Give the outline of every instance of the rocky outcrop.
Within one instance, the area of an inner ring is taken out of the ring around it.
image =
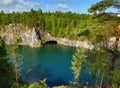
[[[40,47],[41,45],[41,41],[38,39],[34,28],[32,29],[31,29],[27,27],[25,27],[21,24],[16,25],[16,26],[12,24],[8,24],[10,25],[5,25],[5,27],[1,29],[0,36],[2,36],[4,39],[6,44],[12,44],[16,41],[15,40],[19,38],[21,41],[19,44],[22,45],[28,45],[32,47]]]
[[[34,27],[32,30],[25,31],[25,32],[20,34],[20,36],[22,39],[22,40],[21,44],[24,45],[29,45],[31,47],[40,47],[41,46],[41,42],[42,41],[38,40]]]
[[[70,40],[66,38],[61,38],[53,37],[49,34],[48,33],[44,36],[45,40],[44,42],[51,41],[55,41],[59,44],[70,46],[81,47],[92,49],[94,46],[92,44],[87,41],[82,41]]]
[[[64,38],[54,38],[53,36],[53,40],[56,40],[58,44],[66,45],[69,46],[82,47],[90,49],[94,48],[92,47],[94,46],[87,41],[81,41],[71,40]]]
[[[50,41],[55,41],[59,44],[70,46],[80,47],[84,47],[85,48],[90,49],[94,48],[94,45],[89,42],[91,41],[80,41],[74,40],[70,40],[66,38],[61,38],[53,37],[49,34],[45,34],[47,35],[43,37],[45,37],[45,42]],[[111,37],[107,42],[107,47],[109,48],[113,46],[116,38],[115,37]],[[104,45],[104,43],[99,43],[95,45],[100,45],[100,44]],[[118,46],[118,47],[120,51],[120,42]],[[98,48],[99,48],[99,47],[98,46]]]
[[[1,35],[4,39],[6,44],[13,44],[14,42],[17,38],[21,39],[21,40],[20,44],[23,45],[28,45],[32,47],[39,47],[43,44],[44,44],[49,41],[55,41],[59,44],[65,45],[69,46],[82,47],[90,49],[94,48],[94,46],[88,41],[84,41],[70,40],[66,38],[62,38],[52,37],[49,33],[45,33],[40,30],[35,31],[35,28],[31,29],[27,27],[25,27],[21,24],[16,25],[16,26],[12,24],[8,24],[10,25],[5,25],[4,28],[3,27],[0,31],[0,37]],[[113,37],[109,39],[108,44],[109,44],[108,47],[113,45],[114,41],[115,41],[115,37]],[[118,46],[119,48],[120,51],[120,42]],[[41,33],[38,33],[36,32],[40,32]],[[38,36],[37,34],[38,34],[40,35]]]
[[[33,27],[32,34],[32,39],[31,37],[32,40],[30,44],[31,47],[35,47],[33,46],[38,47],[40,46],[40,42],[38,42],[38,39],[34,28]]]
[[[78,47],[82,47],[92,49],[93,47],[94,46],[87,41],[81,41],[71,40],[63,38],[59,38],[59,40],[57,37],[57,42],[60,44],[72,46]]]

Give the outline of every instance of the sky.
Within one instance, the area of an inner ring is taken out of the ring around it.
[[[40,10],[41,8],[43,12],[49,11],[51,12],[56,11],[60,11],[64,12],[69,11],[79,13],[88,13],[88,9],[91,5],[96,3],[97,2],[102,1],[100,0],[0,0],[0,11],[2,10],[7,13],[15,11],[15,12],[30,11],[31,7],[32,8],[36,10],[40,8]]]

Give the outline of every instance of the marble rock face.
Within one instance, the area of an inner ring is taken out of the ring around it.
[[[0,36],[2,36],[3,37],[6,44],[13,44],[14,42],[17,38],[21,38],[20,46],[21,45],[29,45],[31,47],[40,47],[41,45],[41,40],[38,39],[34,28],[32,29],[27,28],[23,29],[23,27],[22,29],[23,25],[20,25],[20,24],[16,26],[11,24],[7,25],[2,29],[2,31],[0,32]]]

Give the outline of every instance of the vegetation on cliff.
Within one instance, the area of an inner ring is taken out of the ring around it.
[[[107,41],[107,37],[100,34],[97,34],[97,36],[94,42],[93,42],[95,45],[94,49],[90,50],[86,50],[86,51],[82,48],[78,49],[74,56],[73,55],[72,65],[72,69],[76,80],[74,81],[79,85],[85,83],[89,85],[88,81],[86,80],[80,80],[81,70],[81,68],[87,69],[88,72],[92,78],[91,81],[92,82],[97,86],[95,87],[102,88],[102,87],[109,88],[119,88],[120,86],[120,78],[118,77],[120,74],[120,63],[117,63],[118,60],[119,62],[119,57],[120,53],[118,49],[118,45],[120,34],[120,29],[118,25],[116,32],[115,31],[116,39],[114,43],[113,41],[113,45],[109,48],[107,47],[108,45],[107,43],[105,44],[100,43],[100,41],[105,42]],[[92,5],[90,9],[89,7],[89,12],[93,13],[95,18],[99,19],[99,20],[101,24],[105,22],[110,23],[107,20],[105,16],[105,10],[110,7],[120,8],[119,6],[120,1],[118,0],[103,0],[97,3]],[[104,82],[108,82],[105,84],[110,84],[108,85],[104,85]],[[105,33],[107,32],[103,32],[103,30],[102,29],[102,32]],[[103,27],[105,25],[104,23]],[[97,28],[99,28],[98,26]],[[110,28],[110,25],[109,26]],[[107,30],[107,27],[106,28]]]
[[[117,26],[120,19],[120,18],[116,16],[112,16],[104,13],[103,15],[99,17],[95,17],[95,15],[91,14],[83,14],[68,12],[62,12],[58,11],[54,12],[42,12],[42,9],[36,10],[31,9],[30,12],[26,12],[18,13],[20,12],[4,13],[2,10],[0,13],[0,25],[1,29],[5,27],[3,26],[11,23],[16,24],[22,23],[25,26],[31,27],[31,28],[37,24],[39,24],[40,25],[42,30],[48,32],[53,36],[58,37],[65,37],[70,39],[74,39],[78,40],[83,39],[88,39],[92,40],[96,39],[96,36],[101,35],[99,36],[104,36],[109,37],[114,35],[114,30],[115,32],[116,24]],[[25,30],[24,28],[20,30]]]
[[[100,88],[105,77],[109,72],[110,70],[110,75],[109,79],[111,84],[112,84],[112,87],[116,88],[120,86],[120,78],[119,80],[120,68],[118,64],[114,65],[116,66],[112,71],[109,68],[111,64],[110,62],[112,57],[111,52],[116,52],[116,54],[120,54],[115,50],[110,52],[107,48],[107,44],[102,44],[103,42],[107,42],[108,37],[114,36],[116,31],[116,26],[118,25],[120,18],[115,16],[112,16],[104,12],[107,8],[112,6],[120,8],[119,7],[119,0],[103,0],[98,3],[94,4],[89,10],[89,12],[95,13],[93,14],[81,14],[69,12],[58,12],[60,11],[52,12],[44,12],[43,13],[41,9],[37,10],[33,10],[32,8],[30,12],[24,12],[20,13],[18,12],[8,13],[4,13],[2,10],[0,13],[0,28],[1,30],[5,27],[3,26],[12,23],[16,25],[20,23],[24,25],[32,28],[33,27],[37,24],[41,25],[41,29],[46,32],[48,32],[54,36],[61,37],[67,37],[65,38],[80,40],[78,39],[84,38],[90,40],[93,44],[98,45],[96,44],[101,43],[101,44],[97,46],[92,50],[88,50],[89,54],[86,54],[86,50],[82,48],[77,51],[73,57],[72,65],[72,69],[74,73],[75,77],[75,81],[77,82],[77,85],[80,85],[80,72],[82,67],[86,67],[82,63],[86,63],[87,59],[89,61],[88,66],[90,66],[90,72],[91,74],[91,69],[97,73],[93,76],[93,80],[98,81],[99,78],[100,82],[96,82],[96,84],[101,83]],[[14,69],[13,67],[8,61],[6,57],[7,53],[3,39],[0,36],[0,87],[7,87],[12,88],[10,87],[19,88],[35,88],[33,87],[40,88],[47,87],[46,83],[46,79],[43,79],[38,82],[34,83],[30,85],[26,83],[23,82],[23,84],[19,84],[18,72],[17,70],[19,69]],[[16,50],[17,49],[13,50],[12,56],[16,59],[18,59],[16,56]],[[18,65],[16,63],[12,65]],[[13,69],[14,70],[16,71],[14,73]]]

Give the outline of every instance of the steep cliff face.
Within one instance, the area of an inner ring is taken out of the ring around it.
[[[38,39],[34,28],[32,29],[24,31],[26,32],[20,33],[21,40],[22,40],[21,44],[25,45],[29,45],[31,47],[40,47],[41,45],[41,40]]]
[[[64,38],[52,37],[49,33],[45,33],[47,34],[44,34],[44,38],[42,39],[44,39],[44,43],[48,42],[49,41],[56,41],[58,45],[59,44],[69,46],[82,47],[90,49],[94,48],[94,46],[88,41],[80,41],[74,40],[70,40],[66,38]]]
[[[5,25],[4,28],[2,28],[0,32],[0,37],[1,35],[4,39],[6,44],[13,44],[16,39],[20,39],[21,40],[20,44],[23,45],[28,45],[32,47],[40,47],[41,46],[41,42],[37,37],[36,32],[34,28],[32,29],[31,29],[27,27],[25,27],[21,24],[16,25],[10,24],[9,25]]]
[[[0,37],[1,35],[4,39],[6,44],[13,44],[16,39],[20,39],[21,40],[20,44],[23,45],[28,45],[32,47],[39,47],[43,44],[49,41],[55,41],[59,44],[65,45],[78,47],[82,47],[91,49],[95,47],[89,42],[91,41],[81,41],[71,40],[64,38],[60,38],[52,37],[49,33],[45,33],[40,30],[35,31],[35,28],[31,29],[27,27],[25,27],[21,24],[16,25],[12,24],[8,24],[10,25],[5,25],[4,27],[0,29]],[[113,37],[109,39],[109,43],[108,47],[112,45],[114,43],[115,39],[114,37]],[[120,51],[120,43],[118,46],[118,47]],[[38,33],[39,32],[41,33]]]
[[[81,47],[83,47],[89,49],[93,49],[94,47],[94,45],[89,41],[85,41],[87,40],[83,41],[71,40],[70,40],[66,38],[61,38],[53,37],[49,34],[47,33],[44,37],[45,41],[44,39],[44,42],[51,41],[55,41],[59,44],[70,46]],[[115,41],[115,37],[110,37],[112,38],[109,38],[107,47],[110,48],[111,48]],[[118,48],[120,51],[120,43],[119,41]],[[105,44],[101,42],[102,43],[98,43],[98,45],[101,44]],[[99,47],[98,46],[98,48],[99,48]]]
[[[15,40],[19,38],[21,40],[20,44],[23,45],[29,45],[31,47],[39,47],[43,44],[49,41],[55,41],[59,44],[71,46],[81,47],[88,48],[93,48],[93,46],[86,41],[82,42],[84,41],[74,41],[64,38],[60,38],[52,37],[49,33],[45,33],[43,32],[39,33],[41,36],[40,40],[36,34],[35,28],[31,29],[27,27],[25,27],[21,24],[16,25],[12,24],[8,24],[10,25],[5,25],[4,28],[1,29],[0,36],[2,36],[4,39],[6,44],[13,44]]]

